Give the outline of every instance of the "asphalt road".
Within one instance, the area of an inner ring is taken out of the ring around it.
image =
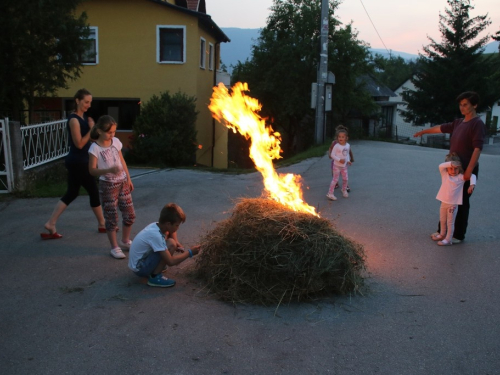
[[[355,161],[349,171],[351,192],[349,198],[331,202],[325,197],[331,177],[328,157],[314,158],[279,171],[298,173],[303,177],[305,201],[319,208],[320,215],[331,220],[342,233],[363,245],[367,256],[366,286],[363,295],[341,296],[305,303],[266,307],[223,303],[207,293],[203,285],[189,277],[194,259],[168,270],[168,276],[177,280],[177,286],[169,289],[152,288],[128,270],[126,261],[110,258],[106,235],[99,234],[86,197],[79,197],[61,217],[57,230],[65,236],[61,240],[41,241],[39,234],[57,199],[6,199],[0,204],[0,374],[389,374],[500,374],[500,250],[499,200],[500,153],[493,145],[481,154],[479,179],[471,204],[469,227],[465,243],[441,248],[429,238],[438,221],[439,203],[435,198],[440,182],[438,167],[447,151],[416,146],[366,141],[351,142]],[[187,222],[180,227],[179,238],[186,245],[194,245],[217,222],[227,217],[237,197],[258,197],[262,191],[261,174],[234,175],[185,170],[134,171],[134,200],[137,216],[133,236],[150,222],[156,221],[161,207],[168,202],[177,202],[187,213]]]

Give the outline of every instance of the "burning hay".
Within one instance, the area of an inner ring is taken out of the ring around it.
[[[270,199],[242,199],[236,206],[230,218],[218,224],[216,228],[202,239],[203,251],[197,259],[197,274],[208,282],[208,288],[226,301],[267,305],[306,300],[321,296],[357,291],[362,284],[363,280],[360,274],[364,267],[364,255],[362,247],[339,234],[328,220],[306,213],[295,212]]]
[[[207,281],[209,289],[219,295],[222,299],[234,302],[247,302],[261,304],[279,304],[294,300],[298,301],[335,293],[344,293],[358,290],[363,280],[360,274],[364,266],[364,254],[361,246],[343,237],[334,229],[329,221],[319,217],[314,208],[303,201],[299,177],[292,174],[280,175],[275,171],[272,160],[280,158],[280,134],[272,130],[258,114],[261,107],[257,100],[247,95],[248,87],[247,83],[236,83],[229,91],[222,83],[215,87],[209,108],[216,119],[251,140],[250,155],[258,171],[262,174],[264,186],[270,199],[242,199],[235,208],[231,218],[222,222],[202,240],[203,251],[197,259],[197,274]]]

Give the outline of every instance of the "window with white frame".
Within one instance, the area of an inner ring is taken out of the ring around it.
[[[211,43],[209,43],[209,70],[214,70],[214,51],[215,53],[214,45]]]
[[[200,38],[200,68],[205,69],[206,65],[206,41],[204,38]]]
[[[87,46],[85,51],[82,55],[81,60],[82,65],[93,65],[98,64],[98,27],[89,27],[89,35],[86,40]]]
[[[157,28],[157,63],[167,63],[178,64],[185,63],[186,59],[186,40],[185,36],[186,30],[186,26],[180,26],[158,25]]]

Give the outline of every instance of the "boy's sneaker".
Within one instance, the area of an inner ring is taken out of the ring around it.
[[[164,276],[160,273],[155,277],[154,278],[150,276],[148,280],[148,285],[154,287],[161,287],[165,288],[168,287],[172,287],[175,285],[175,281]]]
[[[348,198],[349,196],[348,192],[345,190],[344,191],[343,189],[342,194],[344,198]]]
[[[327,194],[326,197],[331,200],[334,201],[338,199],[332,194]]]
[[[451,242],[454,244],[458,244],[462,242],[463,241],[453,237]]]
[[[131,240],[124,242],[120,240],[117,242],[119,243],[119,247],[123,250],[127,250],[128,251],[130,249],[132,242]]]
[[[114,258],[118,259],[122,259],[126,258],[126,255],[123,253],[121,248],[117,247],[110,251],[110,253]]]

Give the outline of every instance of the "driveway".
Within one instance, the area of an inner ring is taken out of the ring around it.
[[[65,236],[61,240],[41,241],[39,234],[57,199],[11,199],[0,204],[0,374],[271,374],[498,374],[500,367],[500,250],[499,200],[500,153],[485,151],[480,160],[480,176],[472,199],[468,233],[464,243],[447,247],[438,247],[428,236],[436,229],[440,203],[435,199],[440,183],[438,164],[443,161],[447,151],[416,146],[366,141],[351,142],[356,163],[349,169],[350,198],[331,202],[325,197],[331,178],[328,157],[310,159],[279,171],[298,173],[303,177],[305,201],[319,209],[321,216],[330,219],[342,233],[363,245],[367,256],[366,286],[363,295],[350,295],[309,302],[267,307],[224,303],[206,292],[203,285],[188,276],[194,265],[194,258],[169,270],[168,276],[176,280],[178,285],[170,289],[151,288],[129,271],[125,261],[110,258],[106,235],[99,235],[86,197],[79,197],[61,217],[57,230]],[[220,220],[229,217],[235,198],[260,196],[263,187],[260,174],[231,175],[179,169],[152,171],[133,169],[135,190],[133,196],[137,216],[133,236],[149,223],[157,220],[161,206],[173,201],[185,209],[188,221],[180,227],[179,238],[184,245],[193,245]]]

